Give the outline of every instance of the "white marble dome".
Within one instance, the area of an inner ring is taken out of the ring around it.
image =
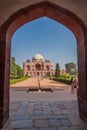
[[[43,56],[40,54],[35,54],[32,59],[35,60],[44,60]]]

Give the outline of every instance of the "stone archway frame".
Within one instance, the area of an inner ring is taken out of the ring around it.
[[[6,22],[4,22],[2,26],[0,28],[0,84],[1,82],[0,87],[0,129],[9,117],[9,83],[10,57],[10,53],[11,39],[15,31],[24,24],[41,17],[45,16],[59,22],[64,25],[71,30],[74,34],[77,40],[77,49],[78,65],[79,83],[78,96],[79,106],[79,110],[80,116],[86,120],[87,120],[87,90],[86,85],[87,87],[86,74],[87,73],[86,66],[87,61],[86,54],[86,41],[87,41],[86,37],[87,33],[86,32],[86,28],[83,22],[74,14],[66,9],[52,3],[45,1],[44,1],[25,8],[21,9],[13,14],[8,18]]]

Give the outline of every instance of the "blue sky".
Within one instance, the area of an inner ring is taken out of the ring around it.
[[[64,65],[69,62],[72,62],[77,63],[77,47],[76,40],[72,32],[67,28],[61,24],[53,20],[46,17],[44,17],[30,22],[26,24],[17,30],[14,34],[12,38],[11,51],[11,56],[14,56],[16,60],[16,63],[20,65],[22,68],[24,62],[28,59],[30,59],[31,60],[34,55],[38,53],[39,53],[46,59],[50,60],[54,65],[54,68],[56,63],[59,63],[61,69],[65,69],[65,67]]]

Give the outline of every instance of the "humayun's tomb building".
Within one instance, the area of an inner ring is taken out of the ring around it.
[[[51,61],[45,60],[44,60],[43,56],[39,54],[37,54],[32,57],[32,61],[28,60],[25,62],[23,64],[24,75],[29,76],[42,76],[43,77],[47,75],[51,75],[49,76],[55,75],[55,70],[53,68],[53,63],[49,62]]]

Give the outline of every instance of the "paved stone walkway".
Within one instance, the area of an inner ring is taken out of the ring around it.
[[[67,88],[67,87],[71,88],[68,86],[66,86],[66,89],[65,91],[54,91],[53,93],[26,93],[26,91],[15,91],[15,89],[11,89],[10,94],[11,94],[10,103],[10,118],[1,130],[87,130],[87,123],[86,123],[79,117],[78,108],[78,104],[76,98],[76,91],[74,95],[70,93],[70,89]],[[47,80],[49,81],[46,82],[51,82],[52,86],[54,82],[54,81]],[[59,87],[61,85],[59,83],[55,82]],[[62,99],[58,97],[62,95]],[[61,84],[63,87],[64,85],[65,84]],[[34,97],[29,96],[30,94]],[[34,96],[35,94],[35,98]],[[66,96],[67,94],[67,98]],[[65,100],[64,98],[65,96]],[[45,97],[47,98],[44,98]]]
[[[62,83],[57,82],[52,80],[46,79],[40,80],[41,89],[42,88],[49,88],[53,89],[53,93],[51,92],[46,92],[48,93],[43,92],[39,93],[41,92],[27,92],[27,89],[30,88],[38,88],[38,85],[37,78],[30,78],[32,79],[28,79],[24,81],[11,85],[10,94],[10,100],[13,101],[27,101],[28,99],[30,100],[45,101],[58,101],[69,100],[69,101],[73,100],[77,100],[76,90],[75,88],[75,93],[73,94],[71,94],[70,86],[68,85],[66,85]]]

